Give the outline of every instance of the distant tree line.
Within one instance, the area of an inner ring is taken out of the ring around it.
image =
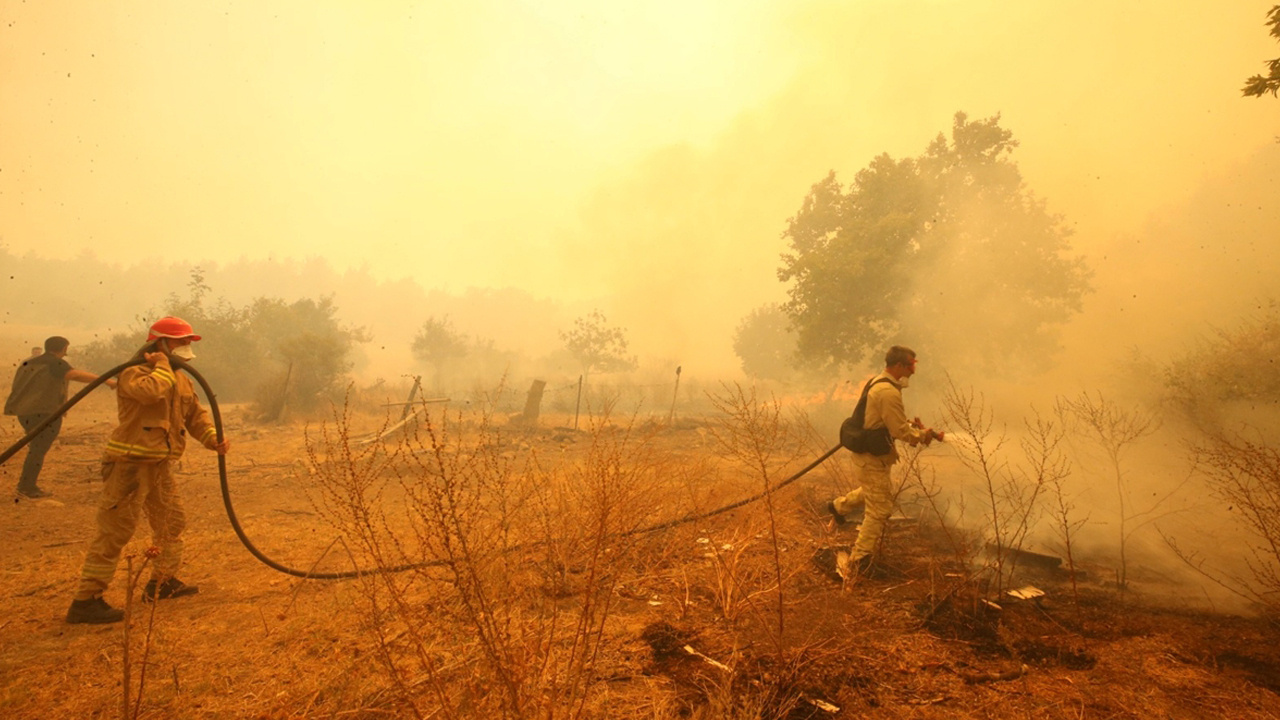
[[[458,330],[448,316],[433,316],[427,318],[414,336],[411,347],[415,360],[432,371],[432,388],[441,391],[458,376],[463,375],[497,378],[508,375],[514,365],[522,360],[516,352],[499,350],[492,339],[468,335]],[[563,349],[542,363],[544,370],[556,364],[569,365],[586,377],[594,373],[611,373],[635,370],[638,365],[636,357],[630,354],[625,328],[612,325],[600,311],[595,310],[574,320],[573,328],[560,332]]]
[[[216,390],[220,399],[233,402],[252,401],[261,416],[276,417],[286,406],[309,411],[321,400],[340,397],[355,345],[370,339],[363,329],[343,325],[336,318],[337,308],[330,297],[286,302],[277,298],[260,297],[243,306],[235,306],[224,300],[210,301],[211,292],[199,267],[192,271],[186,297],[172,293],[163,304],[137,319],[137,327],[93,342],[78,350],[78,363],[99,373],[128,359],[144,344],[149,324],[163,315],[176,315],[190,322],[203,339],[195,345],[197,356],[194,365]]]

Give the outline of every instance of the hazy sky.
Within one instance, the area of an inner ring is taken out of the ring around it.
[[[1280,135],[1280,100],[1240,98],[1242,82],[1280,52],[1262,24],[1273,0],[1083,0],[1067,3],[1032,0],[654,0],[620,4],[590,0],[480,0],[468,3],[319,1],[83,2],[0,0],[0,242],[17,252],[67,258],[88,249],[122,264],[157,256],[194,260],[321,255],[340,267],[367,265],[379,278],[411,277],[428,288],[513,285],[547,297],[602,303],[643,342],[666,341],[678,357],[714,327],[723,332],[754,306],[782,295],[774,274],[783,245],[778,236],[810,185],[834,168],[846,182],[877,153],[918,155],[959,109],[979,118],[999,113],[1022,145],[1014,155],[1032,189],[1076,225],[1078,248],[1091,254],[1245,161]]]
[[[321,254],[340,265],[368,263],[376,272],[459,286],[508,282],[529,267],[556,275],[550,246],[580,198],[609,168],[627,165],[656,147],[675,142],[706,144],[743,109],[759,104],[784,83],[788,71],[765,58],[769,12],[750,3],[646,2],[643,10],[599,9],[596,2],[386,2],[5,3],[2,16],[3,240],[13,249],[67,256],[91,245],[106,251],[149,252],[134,244],[166,242],[176,256],[189,258]]]

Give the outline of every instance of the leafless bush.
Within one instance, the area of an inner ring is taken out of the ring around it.
[[[782,418],[781,407],[777,400],[763,401],[758,399],[754,388],[746,392],[738,383],[731,386],[725,384],[720,395],[709,395],[711,402],[721,416],[721,422],[712,428],[712,435],[725,453],[747,468],[763,489],[770,541],[776,594],[776,648],[780,657],[784,646],[784,609],[783,570],[779,548],[777,519],[772,488],[781,468],[797,457],[796,443],[791,441],[790,425]]]
[[[1207,480],[1214,495],[1225,503],[1247,532],[1250,540],[1241,553],[1249,571],[1249,578],[1232,572],[1220,564],[1209,566],[1199,556],[1179,550],[1181,556],[1215,582],[1260,605],[1269,613],[1280,619],[1280,451],[1262,441],[1252,441],[1240,436],[1207,435],[1193,450],[1196,467]],[[1177,550],[1177,546],[1169,536],[1165,538]]]
[[[901,470],[902,478],[898,497],[908,496],[922,508],[920,529],[931,528],[942,535],[951,553],[949,561],[930,554],[928,574],[929,588],[928,597],[934,600],[949,597],[960,588],[974,584],[973,567],[982,540],[978,534],[958,526],[952,518],[964,516],[964,495],[956,496],[957,509],[955,513],[931,467],[927,470],[920,460],[920,447],[908,447],[902,454]],[[955,578],[957,570],[961,576]]]
[[[699,542],[706,547],[704,555],[709,561],[712,571],[711,581],[708,587],[716,609],[726,620],[735,621],[748,609],[760,610],[756,598],[772,593],[776,597],[782,594],[779,567],[771,544],[759,542],[763,532],[757,532],[760,528],[759,524],[733,528],[718,537],[699,538]],[[780,630],[774,638],[776,646],[781,641]],[[781,629],[781,614],[776,620]],[[770,558],[762,563],[764,555]]]
[[[1106,455],[1116,490],[1119,514],[1119,532],[1118,536],[1120,564],[1117,575],[1117,586],[1123,591],[1127,586],[1127,544],[1132,532],[1155,519],[1153,515],[1170,495],[1163,495],[1143,510],[1135,511],[1128,482],[1122,464],[1123,457],[1137,441],[1157,431],[1160,423],[1154,415],[1140,409],[1124,409],[1107,400],[1100,391],[1095,397],[1084,391],[1077,399],[1058,398],[1055,411],[1062,424],[1088,437],[1099,445]]]
[[[1056,424],[1035,412],[1030,419],[1025,420],[1027,434],[1021,442],[1024,456],[1031,461],[1033,474],[1045,482],[1051,493],[1052,504],[1049,511],[1055,531],[1062,544],[1071,579],[1073,604],[1079,611],[1079,597],[1075,553],[1075,536],[1088,519],[1079,517],[1070,496],[1066,482],[1071,473],[1071,463],[1062,448],[1065,437],[1065,431],[1061,424]]]
[[[615,586],[630,545],[617,539],[641,521],[639,493],[653,482],[655,471],[644,440],[629,426],[615,426],[600,417],[592,420],[589,448],[580,462],[543,464],[534,453],[505,434],[489,410],[437,419],[427,413],[396,445],[353,446],[349,418],[344,408],[308,447],[320,487],[317,508],[348,539],[354,560],[375,570],[363,578],[363,619],[377,639],[379,658],[407,711],[416,717],[469,717],[486,713],[506,718],[570,718],[583,716],[595,683],[593,669],[603,644]]]
[[[942,403],[952,427],[960,432],[949,435],[949,440],[958,448],[961,461],[976,474],[981,484],[984,522],[990,556],[988,567],[992,572],[994,590],[998,594],[1016,569],[1017,552],[1021,549],[1033,524],[1041,495],[1045,490],[1054,467],[1050,446],[1033,442],[1023,444],[1024,464],[1016,467],[1006,459],[1007,436],[1002,431],[996,432],[993,413],[972,389],[962,390],[950,381]]]
[[[979,577],[994,569],[994,562],[980,567],[978,560],[984,546],[991,547],[990,534],[984,523],[976,529],[964,523],[967,507],[965,493],[947,493],[940,484],[934,469],[921,461],[923,447],[900,447],[901,458],[896,470],[902,479],[895,502],[903,506],[913,504],[921,508],[919,529],[941,537],[950,553],[950,557],[931,554],[928,560],[928,600],[931,607],[925,612],[923,623],[928,624],[935,613],[954,601],[956,596],[972,594],[975,606],[967,612],[974,615],[980,611],[976,605],[980,593],[977,589],[992,584]],[[966,437],[953,434],[948,437],[964,453],[971,444]],[[1011,563],[1008,568],[1011,575],[1013,568]]]
[[[792,717],[816,717],[815,707],[801,690],[808,659],[803,650],[789,658],[771,663],[766,667],[742,667],[752,665],[748,658],[739,655],[729,659],[729,669],[708,678],[704,685],[707,703],[688,716],[696,720],[781,720]]]

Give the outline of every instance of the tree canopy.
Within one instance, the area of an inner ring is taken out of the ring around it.
[[[101,372],[127,359],[143,345],[149,323],[164,315],[174,315],[189,321],[204,339],[195,346],[197,368],[217,390],[219,399],[235,401],[253,399],[259,414],[274,418],[286,404],[295,409],[310,409],[322,400],[339,398],[356,344],[370,340],[364,329],[345,325],[337,319],[338,308],[331,297],[288,302],[277,298],[259,297],[247,305],[237,308],[223,298],[210,303],[211,291],[201,267],[192,269],[186,297],[171,293],[162,306],[137,319],[134,331],[117,333],[86,345],[79,356],[86,368]]]
[[[582,367],[584,374],[589,375],[594,372],[616,372],[636,369],[637,364],[636,358],[629,354],[625,328],[609,326],[606,317],[598,311],[594,311],[576,319],[572,330],[560,333],[566,348]]]
[[[733,349],[740,361],[743,372],[753,378],[786,382],[797,378],[796,337],[790,326],[790,321],[783,309],[775,304],[768,304],[755,309],[740,321],[733,335]]]
[[[469,380],[484,384],[497,382],[507,374],[518,359],[517,353],[499,348],[492,339],[464,334],[456,328],[448,316],[433,316],[427,318],[412,340],[411,351],[416,361],[434,368],[434,391],[447,394],[458,390],[457,383]]]
[[[411,351],[417,361],[433,366],[435,373],[434,390],[442,391],[446,370],[466,356],[470,349],[470,342],[467,336],[456,330],[447,316],[439,318],[432,316],[425,321],[412,340]]]
[[[1268,75],[1255,75],[1247,79],[1242,92],[1244,96],[1260,96],[1269,93],[1276,97],[1280,90],[1280,57],[1266,62],[1269,71]],[[1276,5],[1269,10],[1265,24],[1271,26],[1270,35],[1280,41],[1280,5]]]
[[[971,122],[963,112],[955,114],[950,139],[940,133],[920,157],[897,160],[884,153],[859,172],[846,190],[832,173],[814,185],[782,236],[791,243],[777,277],[791,286],[784,308],[797,332],[799,360],[830,370],[857,364],[895,342],[907,344],[926,354],[945,355],[948,365],[990,369],[1009,361],[1045,358],[1054,345],[1057,327],[1078,310],[1089,285],[1089,273],[1082,259],[1069,256],[1070,229],[1025,187],[1018,166],[1008,158],[1017,146],[1011,132],[999,126],[999,116]]]

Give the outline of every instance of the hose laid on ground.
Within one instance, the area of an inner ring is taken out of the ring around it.
[[[842,445],[837,444],[803,469],[786,479],[760,493],[710,511],[699,514],[693,514],[677,519],[658,524],[620,533],[621,537],[643,534],[705,519],[746,505],[759,500],[775,492],[797,480],[815,468],[841,449]]]
[[[245,548],[259,561],[278,572],[305,579],[326,580],[349,579],[382,572],[398,572],[427,567],[443,566],[446,561],[430,561],[369,570],[356,570],[337,572],[305,571],[290,567],[272,559],[255,546],[244,531],[235,512],[230,495],[225,456],[217,454],[221,493],[225,510],[234,532]],[[760,493],[706,512],[687,515],[677,519],[620,533],[622,537],[640,535],[702,520],[752,503],[794,482],[815,468],[842,448],[836,445],[800,471]],[[60,417],[97,387],[127,368],[146,363],[144,359],[138,358],[116,366],[89,383],[12,446],[0,454],[0,466],[10,458],[55,420]],[[218,443],[224,440],[222,420],[214,392],[202,375],[189,364],[171,356],[170,361],[174,367],[187,373],[202,387],[208,400]]]

